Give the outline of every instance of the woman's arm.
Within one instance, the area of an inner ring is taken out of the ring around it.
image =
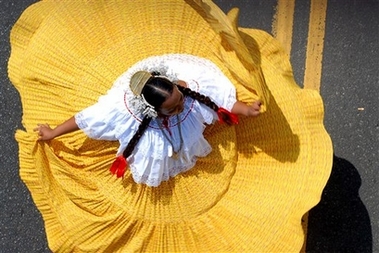
[[[259,115],[260,114],[260,110],[261,102],[259,101],[254,102],[251,106],[249,106],[239,101],[237,101],[233,106],[231,112],[235,114],[247,116],[252,116],[254,117]]]
[[[78,130],[79,130],[79,128],[75,121],[75,117],[71,117],[71,118],[67,120],[53,129],[47,124],[38,124],[38,125],[34,130],[34,131],[38,131],[39,139],[37,140],[47,141],[59,136],[65,134]]]

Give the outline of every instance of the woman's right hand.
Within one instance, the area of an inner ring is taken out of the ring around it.
[[[37,124],[37,127],[33,129],[35,130],[33,131],[38,132],[39,138],[38,140],[45,141],[50,140],[67,133],[70,133],[79,129],[78,125],[76,124],[75,117],[73,116],[64,122],[53,129],[47,123],[45,124]]]
[[[54,133],[54,131],[47,123],[45,124],[37,124],[37,127],[33,129],[36,133],[37,131],[39,136],[38,140],[41,141],[45,141],[53,139],[56,137]]]

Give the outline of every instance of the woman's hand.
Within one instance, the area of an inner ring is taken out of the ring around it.
[[[39,138],[38,140],[47,141],[64,134],[70,133],[74,131],[79,130],[79,128],[76,123],[74,117],[72,117],[67,120],[53,129],[46,123],[47,124],[38,124],[36,128],[34,128],[34,132],[38,132]]]
[[[235,114],[247,116],[251,117],[255,117],[259,115],[260,113],[261,103],[260,101],[256,101],[251,105],[249,105],[249,106],[239,101],[237,101],[234,105],[231,112]]]
[[[261,102],[259,101],[254,102],[251,106],[248,106],[247,111],[247,116],[250,116],[255,117],[259,115],[260,113]]]
[[[54,133],[54,131],[47,123],[45,124],[37,124],[37,127],[33,129],[36,133],[37,131],[39,136],[38,140],[45,141],[53,139],[56,137]]]

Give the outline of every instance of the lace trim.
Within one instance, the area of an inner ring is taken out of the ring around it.
[[[88,126],[86,122],[83,118],[84,118],[82,112],[79,112],[75,114],[75,122],[78,126],[80,129],[84,129]]]
[[[150,175],[140,175],[139,171],[132,165],[130,167],[131,172],[133,179],[136,183],[143,184],[145,184],[151,187],[156,187],[160,185],[162,181],[167,181],[172,177],[174,177],[179,174],[187,171],[194,167],[199,157],[193,156],[190,162],[183,166],[175,167],[168,170],[164,170],[163,174],[161,179],[155,178],[151,178]],[[212,150],[212,148],[208,147],[203,150],[204,157],[208,155]]]

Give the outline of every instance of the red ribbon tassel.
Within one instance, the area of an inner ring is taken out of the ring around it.
[[[123,177],[126,170],[127,164],[127,162],[123,155],[119,156],[118,156],[111,166],[110,170],[112,174],[116,174],[118,178]]]
[[[226,123],[230,125],[234,124],[238,124],[239,123],[238,116],[221,107],[218,108],[217,114],[221,123]]]

